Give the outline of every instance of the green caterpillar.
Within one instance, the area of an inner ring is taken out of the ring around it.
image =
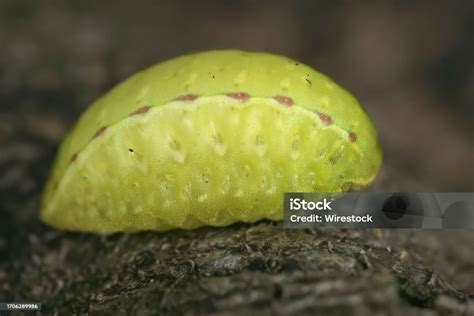
[[[190,229],[206,225],[223,226],[239,221],[252,222],[264,218],[282,220],[283,192],[309,191],[340,192],[364,188],[374,181],[382,162],[382,154],[374,125],[357,100],[327,77],[307,66],[282,56],[233,50],[204,52],[180,57],[162,63],[136,74],[113,89],[91,105],[62,143],[42,199],[41,217],[46,223],[62,229],[100,233],[148,230],[164,231],[175,228]]]

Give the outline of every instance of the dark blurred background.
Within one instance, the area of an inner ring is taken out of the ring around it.
[[[282,54],[299,60],[328,75],[355,95],[368,111],[378,127],[385,153],[384,167],[374,189],[380,190],[453,191],[474,191],[473,117],[474,113],[474,1],[182,1],[34,1],[12,0],[0,2],[0,206],[2,214],[0,225],[7,233],[0,240],[0,255],[21,247],[27,238],[17,240],[6,236],[40,227],[36,216],[38,200],[58,144],[66,132],[90,103],[114,85],[139,70],[177,55],[210,49],[233,48]],[[392,235],[397,246],[410,246],[431,267],[435,269],[459,288],[473,292],[474,288],[468,277],[474,270],[472,251],[473,231],[399,231]]]

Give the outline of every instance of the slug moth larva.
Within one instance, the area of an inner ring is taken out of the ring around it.
[[[281,56],[232,50],[204,52],[180,57],[159,64],[136,74],[117,86],[90,106],[64,140],[60,148],[42,200],[41,217],[46,223],[62,229],[100,233],[147,230],[163,231],[174,228],[190,229],[206,225],[223,226],[239,221],[252,222],[264,218],[282,220],[283,192],[311,191],[338,192],[363,188],[372,183],[381,165],[382,155],[374,125],[356,99],[326,76],[305,65]]]

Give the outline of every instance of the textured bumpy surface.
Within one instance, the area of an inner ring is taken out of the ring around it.
[[[154,66],[131,77],[91,105],[63,142],[43,197],[41,218],[49,224],[63,229],[104,233],[120,231],[189,229],[205,225],[222,226],[237,221],[252,222],[263,218],[282,219],[282,193],[286,191],[309,191],[338,192],[366,187],[373,181],[381,165],[382,155],[374,126],[356,99],[325,76],[302,64],[281,56],[228,50],[206,52],[180,57]]]

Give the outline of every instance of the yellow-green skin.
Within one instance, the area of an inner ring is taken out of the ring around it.
[[[302,192],[306,191],[337,192],[363,188],[372,183],[382,163],[382,155],[374,125],[356,99],[328,78],[307,66],[284,57],[262,53],[225,50],[204,52],[175,58],[138,73],[122,83],[91,105],[62,143],[42,200],[41,219],[52,226],[68,230],[102,233],[148,230],[164,231],[174,228],[190,229],[206,225],[223,226],[239,221],[250,222],[265,218],[282,220],[283,192]]]

